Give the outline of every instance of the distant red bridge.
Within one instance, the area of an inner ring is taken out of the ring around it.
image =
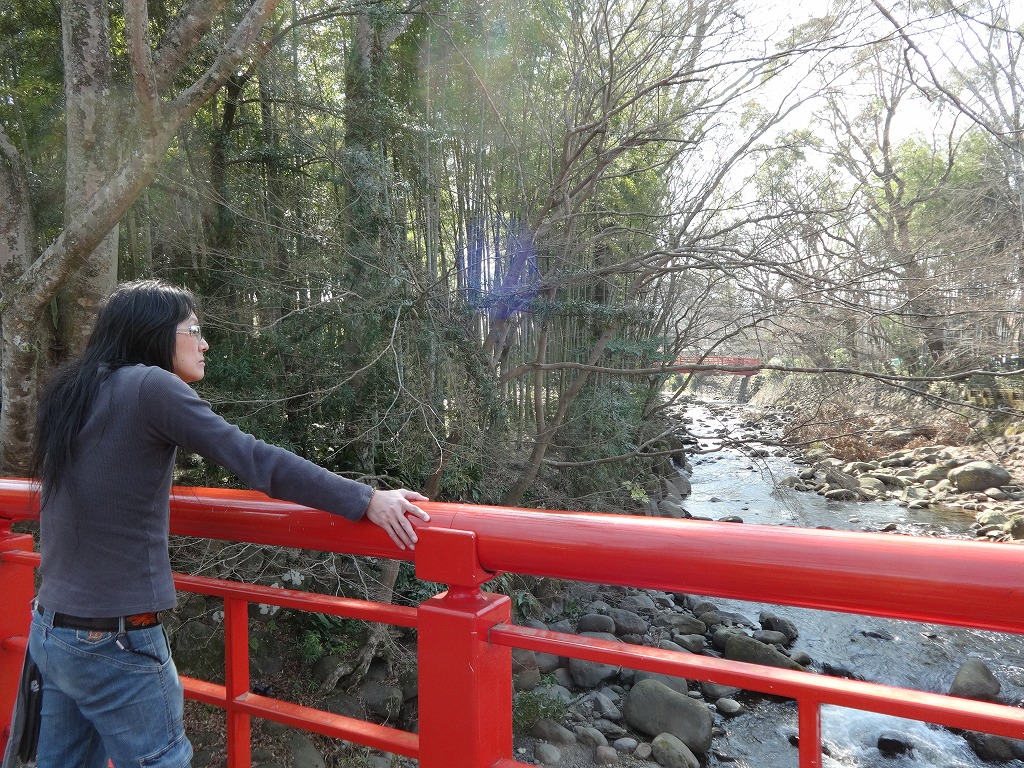
[[[762,364],[762,358],[715,356],[681,356],[676,359],[675,366],[695,366],[691,368],[684,367],[678,372],[685,373],[700,373],[713,374],[717,373],[730,375],[751,376],[758,373]],[[712,370],[716,368],[727,368],[730,370]]]

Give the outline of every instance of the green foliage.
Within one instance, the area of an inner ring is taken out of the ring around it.
[[[365,640],[367,630],[364,622],[323,614],[305,612],[297,615],[294,621],[298,639],[296,649],[297,655],[305,664],[312,664],[327,655],[345,656],[355,652]]]
[[[550,697],[538,695],[527,691],[518,691],[513,694],[512,711],[512,723],[514,732],[520,734],[529,733],[534,726],[542,719],[550,719],[560,723],[567,715],[567,706],[563,703]]]

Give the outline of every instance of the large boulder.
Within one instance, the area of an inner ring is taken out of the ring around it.
[[[569,671],[576,686],[586,689],[595,688],[618,673],[620,668],[617,666],[575,658],[569,658]],[[580,635],[593,638],[614,641],[618,639],[612,634],[601,632],[582,632]]]
[[[975,461],[949,470],[948,479],[960,492],[979,492],[991,488],[1007,485],[1010,481],[1010,474],[1006,469],[987,461]]]
[[[578,623],[578,631],[582,633],[585,632],[600,632],[612,634],[615,632],[615,621],[608,615],[597,613],[589,613],[582,616]]]
[[[647,620],[638,614],[629,610],[618,608],[610,608],[607,612],[608,617],[612,619],[614,623],[614,633],[619,636],[624,635],[642,635],[647,632],[649,625]]]
[[[693,752],[703,754],[710,748],[712,739],[713,715],[702,703],[671,689],[662,683],[652,679],[645,679],[635,684],[629,691],[623,704],[623,714],[628,725],[637,730],[652,736],[668,733],[676,737]]]
[[[680,504],[675,502],[668,498],[664,498],[658,504],[658,510],[661,517],[683,519],[691,517],[690,513]]]
[[[703,635],[707,631],[707,626],[696,617],[683,613],[663,613],[656,616],[655,621],[657,625],[668,629],[675,633],[684,635],[691,634]]]
[[[378,716],[385,721],[394,721],[399,716],[404,699],[402,690],[396,686],[388,685],[368,679],[359,689],[360,696],[368,711]]]
[[[727,659],[799,671],[805,670],[802,666],[774,648],[744,634],[733,634],[727,639],[723,655]]]
[[[876,496],[884,494],[886,490],[885,484],[876,477],[869,475],[861,475],[858,479],[858,483],[862,492],[868,493]]]
[[[661,673],[640,670],[635,673],[634,679],[636,683],[646,679],[655,680],[683,695],[687,694],[689,690],[688,680],[681,677],[677,677]]]
[[[986,762],[997,763],[1004,763],[1014,760],[1024,759],[1024,741],[1011,739],[993,734],[989,734],[974,732],[965,732],[964,737],[977,756]]]
[[[987,667],[982,660],[976,657],[968,657],[960,667],[949,690],[949,695],[983,701],[998,702],[1001,689],[1001,684]]]
[[[916,471],[914,475],[914,479],[919,482],[929,481],[927,480],[940,481],[946,479],[949,472],[947,468],[938,465],[930,464]]]

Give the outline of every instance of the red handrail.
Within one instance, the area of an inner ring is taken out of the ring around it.
[[[247,492],[177,488],[172,501],[173,533],[414,560],[419,578],[449,584],[449,590],[413,609],[188,576],[177,577],[179,588],[225,598],[226,685],[186,679],[186,695],[227,709],[229,766],[249,767],[249,719],[257,716],[416,758],[423,768],[480,768],[521,766],[511,758],[511,647],[525,648],[732,685],[796,699],[799,709],[801,768],[821,766],[820,706],[833,704],[1020,738],[1024,737],[1024,710],[941,695],[512,626],[508,598],[480,591],[479,586],[501,571],[924,621],[1024,634],[1024,612],[1005,610],[1024,600],[1024,549],[1005,545],[860,533],[435,503],[424,504],[433,517],[414,553],[398,551],[380,529]],[[415,627],[419,638],[419,733],[413,734],[256,695],[249,690],[247,613],[253,602]],[[9,523],[37,515],[26,482],[0,479],[0,584],[19,583],[19,600],[30,598],[34,563],[30,537],[10,533]],[[19,667],[28,617],[4,590],[0,622],[0,686],[5,686]],[[0,688],[0,717],[7,721],[9,689]]]

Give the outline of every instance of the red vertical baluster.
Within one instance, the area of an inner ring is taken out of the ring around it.
[[[224,634],[225,652],[225,681],[227,704],[227,733],[228,765],[232,768],[251,768],[251,729],[250,716],[237,708],[234,703],[250,691],[250,678],[248,634],[248,602],[238,599],[226,598],[224,602],[225,620]]]
[[[480,568],[476,553],[475,533],[423,527],[418,530],[419,540],[416,551],[417,577],[450,585],[447,591],[419,605],[418,635],[419,683],[419,765],[423,768],[490,768],[498,759],[510,757],[512,746],[511,705],[512,701],[511,648],[489,645],[488,629],[510,619],[510,598],[480,591],[479,585],[494,577]]]

